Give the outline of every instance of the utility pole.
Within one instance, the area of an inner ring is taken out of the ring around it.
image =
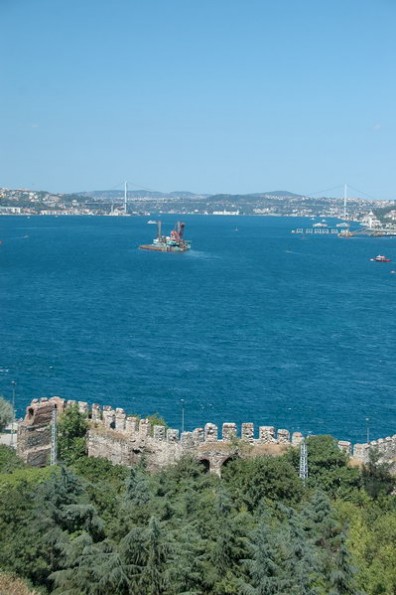
[[[185,403],[184,399],[182,399],[180,400],[181,404],[181,433],[185,432],[184,431],[185,419]]]
[[[15,415],[15,393],[16,381],[14,380],[13,379],[11,383],[12,387],[12,410],[11,431],[11,437],[10,446],[14,448],[14,435]]]
[[[303,436],[300,446],[300,453],[299,472],[299,476],[301,480],[305,483],[305,481],[308,477],[308,468],[307,445],[304,437]]]

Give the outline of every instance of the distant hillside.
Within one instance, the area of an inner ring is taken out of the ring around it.
[[[188,191],[173,191],[168,193],[157,191],[140,189],[142,190],[128,190],[128,198],[165,198],[170,200],[175,199],[179,199],[192,200],[196,199],[225,200],[236,200],[264,198],[273,198],[277,199],[281,198],[294,199],[302,198],[304,196],[292,192],[279,190],[275,191],[243,194],[229,194],[231,193],[209,195],[211,194],[201,194]],[[124,197],[124,189],[117,190],[97,190],[85,192],[80,192],[79,195],[92,198],[96,200],[116,200]]]
[[[343,198],[319,197],[311,197],[298,194],[285,190],[279,190],[245,194],[199,194],[184,190],[166,193],[158,191],[144,189],[128,191],[126,208],[124,204],[124,189],[98,190],[73,194],[57,194],[40,191],[0,189],[0,214],[87,215],[118,215],[122,214],[135,215],[188,214],[223,215],[278,216],[329,217],[346,218],[360,221],[371,211],[382,210],[385,220],[394,220],[395,203],[391,201],[376,201],[359,198],[349,198],[346,211]]]

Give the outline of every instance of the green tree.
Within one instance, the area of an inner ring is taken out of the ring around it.
[[[373,499],[377,499],[382,496],[391,494],[395,488],[396,482],[395,477],[390,474],[390,464],[386,462],[381,462],[381,455],[377,449],[371,448],[369,451],[369,462],[362,467],[362,483],[365,490]]]
[[[43,539],[45,531],[37,528],[38,510],[38,491],[41,485],[37,483],[44,474],[34,474],[34,482],[30,482],[31,471],[38,471],[29,469],[22,469],[6,476],[8,481],[2,483],[6,489],[1,489],[0,508],[0,567],[11,572],[15,572],[18,576],[32,580],[36,584],[45,584],[48,575],[52,570],[50,560],[51,555]],[[17,476],[16,482],[13,475]]]
[[[342,503],[350,523],[350,529],[348,533],[348,544],[356,570],[356,581],[362,592],[372,595],[394,595],[396,591],[396,505],[394,501],[394,495],[385,499],[367,501],[364,507],[358,506],[351,503]]]
[[[148,527],[146,531],[144,547],[145,553],[145,558],[139,582],[140,591],[141,595],[161,595],[167,592],[169,584],[169,579],[167,567],[170,556],[170,550],[169,543],[157,519],[153,515],[150,519]]]
[[[25,466],[24,462],[19,458],[14,449],[5,445],[0,445],[0,473],[11,473],[17,469],[24,468]]]
[[[324,436],[311,436],[306,439],[308,459],[308,478],[307,487],[323,490],[332,495],[337,496],[346,497],[357,488],[360,486],[360,474],[358,469],[348,467],[348,455],[340,449],[336,440],[330,436],[322,435]],[[300,449],[290,448],[286,457],[293,465],[296,470],[298,470]]]
[[[64,549],[63,569],[53,572],[50,578],[54,581],[55,588],[52,592],[56,595],[67,593],[71,595],[106,595],[110,593],[114,595],[161,595],[169,592],[168,564],[169,556],[168,538],[163,535],[163,531],[156,518],[152,517],[146,527],[140,527],[134,526],[118,543],[107,540],[95,543],[87,533],[82,534],[68,544]]]
[[[265,456],[245,460],[239,459],[230,462],[224,470],[223,478],[230,491],[240,504],[247,505],[250,511],[254,511],[264,499],[276,501],[280,500],[292,502],[298,502],[302,496],[304,490],[297,473],[285,456],[277,457]]]
[[[125,482],[129,472],[127,467],[119,465],[113,465],[108,459],[92,457],[81,457],[74,462],[71,468],[83,481],[85,490],[91,502],[97,509],[99,514],[105,522],[113,522],[119,512],[120,503],[119,500],[125,488]]]
[[[285,561],[282,553],[282,549],[278,534],[270,528],[269,519],[262,519],[253,535],[251,543],[251,557],[245,561],[248,572],[249,578],[241,583],[241,592],[244,595],[274,595],[290,593],[292,581],[285,575],[284,568]]]
[[[316,570],[316,560],[314,548],[312,544],[306,537],[304,529],[304,523],[301,515],[291,508],[287,508],[286,513],[287,523],[283,524],[281,531],[283,544],[287,544],[286,549],[289,553],[286,556],[286,566],[288,576],[293,577],[293,585],[290,586],[290,591],[288,595],[315,595],[317,592],[313,586],[313,580]]]
[[[11,403],[3,398],[4,397],[0,396],[0,432],[2,432],[7,425],[13,420],[13,409]]]
[[[313,549],[315,557],[312,576],[312,586],[317,588],[319,594],[324,595],[333,594],[357,595],[356,587],[350,554],[346,545],[346,531],[339,519],[336,510],[332,507],[330,499],[325,493],[318,490],[314,493],[312,498],[303,509],[301,515],[307,540]]]
[[[58,435],[58,456],[61,461],[67,464],[71,464],[75,462],[86,454],[86,434],[88,427],[88,423],[85,415],[79,411],[77,403],[66,409],[60,417],[57,425]]]

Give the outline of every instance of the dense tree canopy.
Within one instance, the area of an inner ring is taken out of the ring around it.
[[[298,452],[294,449],[282,456],[239,459],[230,462],[223,470],[222,478],[208,474],[196,461],[185,458],[175,465],[153,474],[146,469],[144,462],[131,469],[111,465],[107,460],[87,458],[80,442],[86,430],[86,419],[75,409],[60,420],[59,439],[61,459],[69,465],[35,469],[26,467],[9,447],[0,447],[0,570],[8,577],[18,577],[41,593],[80,595],[243,595],[393,595],[396,591],[396,503],[389,469],[378,461],[375,454],[362,470],[349,468],[346,455],[334,447],[334,442],[330,437],[312,438],[308,444],[309,480],[304,483],[298,478]]]

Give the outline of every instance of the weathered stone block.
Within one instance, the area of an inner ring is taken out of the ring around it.
[[[43,467],[49,464],[50,460],[50,451],[51,451],[50,447],[40,449],[28,451],[26,454],[25,461],[28,465],[39,467]]]
[[[127,415],[125,427],[126,432],[132,436],[133,436],[137,433],[138,429],[138,417],[128,416]]]
[[[102,415],[103,417],[103,421],[105,428],[111,429],[115,427],[115,410],[111,407],[107,405],[103,407],[103,411]]]
[[[169,442],[178,442],[179,438],[179,430],[175,429],[168,429],[166,434],[168,443]]]
[[[91,410],[91,419],[94,421],[101,421],[102,417],[102,413],[101,406],[97,404],[93,404]]]
[[[161,425],[154,425],[153,430],[153,436],[154,440],[162,442],[163,441],[165,441],[166,437],[166,430],[165,426]]]
[[[244,422],[246,423],[242,423],[241,436],[242,439],[247,441],[249,442],[253,442],[254,438],[254,424],[250,422]]]
[[[350,455],[352,454],[352,445],[350,441],[338,441],[338,447],[349,456]]]
[[[205,441],[205,432],[204,428],[195,428],[192,433],[195,442],[200,443]]]
[[[277,433],[277,440],[279,444],[291,443],[290,442],[290,433],[288,430],[284,429],[279,429]]]
[[[224,441],[230,441],[237,436],[237,427],[235,423],[223,423],[222,430],[222,437]]]
[[[78,401],[78,404],[79,412],[84,415],[88,415],[89,409],[88,402]]]
[[[219,440],[218,439],[218,426],[212,423],[207,423],[205,426],[204,430],[205,434],[205,441],[210,441],[210,442]]]
[[[194,448],[194,447],[196,443],[193,432],[182,432],[180,437],[180,441],[183,448]]]
[[[151,427],[148,419],[141,419],[139,423],[139,436],[142,438],[149,436]]]
[[[116,408],[115,413],[115,429],[119,431],[123,431],[125,430],[126,420],[126,415],[123,409],[121,408]]]
[[[266,443],[271,443],[275,442],[275,428],[272,426],[260,426],[259,429],[259,438],[261,442]]]
[[[298,446],[299,445],[300,445],[304,438],[303,434],[300,432],[294,432],[292,435],[291,441],[292,445]]]
[[[370,445],[368,443],[365,443],[361,444],[355,444],[353,448],[353,456],[357,459],[363,462],[367,462],[368,461]]]
[[[23,422],[24,425],[40,425],[47,424],[51,422],[54,405],[52,402],[47,400],[47,401],[40,403],[41,402],[33,403],[27,407],[26,414],[25,418]]]

